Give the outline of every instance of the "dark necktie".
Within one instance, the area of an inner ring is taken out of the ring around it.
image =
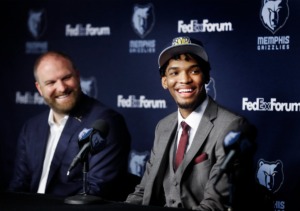
[[[181,123],[182,131],[182,133],[180,138],[178,148],[176,153],[175,162],[175,170],[176,170],[182,161],[184,156],[188,141],[189,136],[189,132],[190,126],[186,123],[183,120]]]

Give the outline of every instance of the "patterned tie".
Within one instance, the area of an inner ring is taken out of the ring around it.
[[[176,170],[182,161],[184,156],[185,151],[187,146],[190,126],[186,123],[183,120],[181,123],[182,129],[182,133],[179,142],[178,148],[176,153],[175,162],[175,170]]]

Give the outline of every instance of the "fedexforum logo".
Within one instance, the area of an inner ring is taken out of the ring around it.
[[[253,111],[267,111],[286,112],[296,112],[300,111],[300,102],[277,102],[277,99],[275,98],[271,98],[269,102],[266,102],[264,98],[256,98],[256,101],[251,102],[248,98],[243,98],[242,101],[242,110]]]
[[[72,28],[71,24],[67,24],[65,28],[65,36],[75,37],[94,36],[105,36],[110,35],[110,27],[106,26],[102,27],[93,27],[92,24],[89,23],[85,25],[85,26],[81,24],[77,24],[73,27]]]
[[[270,31],[273,35],[280,29],[284,26],[289,16],[289,11],[288,0],[262,0],[262,4],[260,14],[260,18],[262,23],[264,27]],[[274,51],[275,50],[286,50],[290,49],[289,42],[290,44],[290,36],[288,35],[286,36],[262,36],[257,38],[257,50],[261,51],[270,50]]]
[[[215,23],[210,23],[208,19],[204,19],[202,23],[198,23],[198,20],[190,20],[190,23],[186,24],[185,24],[183,20],[179,20],[178,23],[178,33],[188,33],[207,32],[216,32],[233,31],[232,23],[231,22]]]
[[[27,91],[23,94],[19,91],[17,91],[15,100],[16,104],[26,104],[41,105],[45,105],[44,99],[40,95],[38,92],[34,92],[34,93]]]
[[[147,98],[143,95],[142,95],[138,98],[134,95],[129,95],[128,98],[124,98],[123,95],[118,95],[117,98],[117,107],[124,108],[137,108],[156,109],[163,109],[167,108],[166,101],[161,99],[156,100],[152,99],[145,99]]]

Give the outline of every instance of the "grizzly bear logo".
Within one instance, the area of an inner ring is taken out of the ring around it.
[[[288,0],[263,0],[263,2],[261,10],[261,20],[264,26],[273,33],[273,34],[283,26],[288,18],[289,14]]]
[[[258,162],[257,174],[256,174],[258,182],[263,186],[264,186],[270,191],[274,193],[278,191],[283,183],[284,178],[282,161],[279,160],[271,162],[266,161],[262,159],[261,158]]]

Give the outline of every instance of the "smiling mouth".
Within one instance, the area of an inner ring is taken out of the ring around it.
[[[69,97],[71,92],[67,92],[69,93],[66,93],[62,95],[56,96],[56,99],[63,99]]]
[[[70,95],[64,95],[56,97],[58,99],[63,99],[68,97]]]
[[[178,89],[178,92],[181,93],[190,93],[194,90],[192,89]]]

